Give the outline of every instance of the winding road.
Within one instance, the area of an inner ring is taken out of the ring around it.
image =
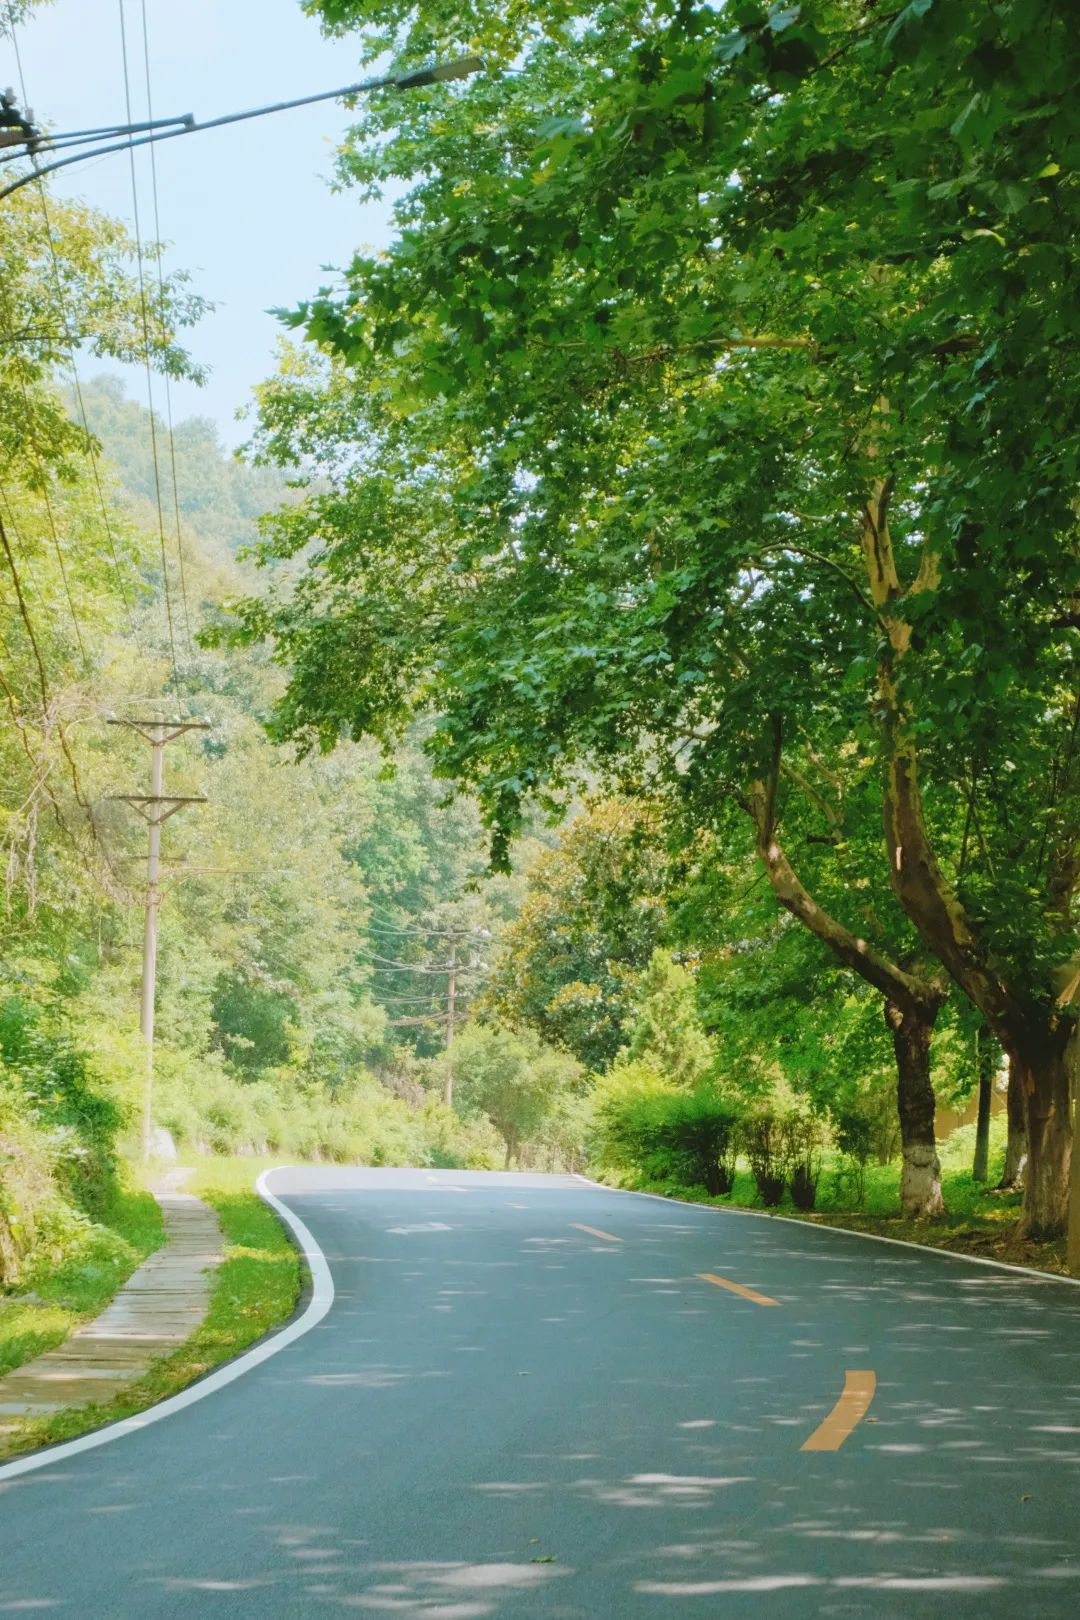
[[[274,1172],[271,1190],[310,1230],[329,1263],[335,1299],[321,1320],[232,1381],[143,1428],[15,1476],[0,1467],[0,1615],[57,1613],[88,1620],[275,1620],[353,1614],[388,1620],[588,1620],[933,1616],[1060,1620],[1080,1614],[1080,1287],[818,1228],[620,1194],[565,1176],[310,1168]]]

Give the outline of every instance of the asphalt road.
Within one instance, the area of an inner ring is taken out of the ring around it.
[[[1072,1620],[1080,1611],[1080,1288],[827,1231],[608,1192],[566,1177],[324,1168],[277,1172],[271,1186],[311,1229],[330,1262],[337,1298],[319,1325],[225,1388],[138,1432],[0,1484],[0,1614],[66,1614],[84,1620],[277,1620],[351,1613],[389,1620],[561,1620],[963,1616]]]

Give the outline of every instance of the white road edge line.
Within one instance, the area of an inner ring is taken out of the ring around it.
[[[196,1383],[136,1415],[118,1421],[86,1435],[0,1466],[0,1482],[61,1463],[78,1454],[102,1446],[168,1417],[214,1393],[256,1367],[314,1328],[325,1316],[333,1303],[335,1290],[327,1259],[307,1226],[270,1191],[266,1180],[274,1171],[263,1171],[256,1183],[256,1191],[290,1229],[310,1272],[312,1291],[306,1310],[287,1326]]]
[[[602,1191],[674,1204],[714,1215],[742,1216],[793,1225],[803,1230],[837,1234],[902,1247],[916,1253],[930,1253],[963,1263],[985,1266],[1032,1277],[1044,1283],[1062,1283],[1080,1287],[1080,1278],[1053,1273],[1011,1263],[853,1229],[806,1221],[734,1205],[720,1205],[702,1204],[672,1196],[655,1194],[633,1189],[612,1187],[575,1172],[575,1179]]]

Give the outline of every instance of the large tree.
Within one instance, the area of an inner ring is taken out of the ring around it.
[[[921,944],[883,961],[887,999],[913,970],[923,1004],[941,962],[985,1016],[1022,1075],[1031,1145],[1024,1220],[1033,1236],[1059,1232],[1065,1220],[1076,975],[1061,971],[1073,954],[1078,828],[1075,698],[1077,417],[1075,224],[1080,131],[1070,95],[1080,44],[1063,14],[1029,0],[914,2],[888,14],[844,0],[801,5],[558,6],[542,13],[327,1],[331,23],[369,22],[408,59],[477,42],[516,74],[402,104],[376,103],[343,167],[364,184],[405,175],[399,239],[388,254],[354,261],[345,293],[316,298],[297,319],[340,358],[326,388],[275,384],[264,400],[266,435],[280,454],[300,456],[327,435],[363,447],[337,459],[337,488],[282,522],[277,550],[322,541],[294,600],[248,614],[249,632],[273,631],[294,672],[280,727],[328,743],[341,729],[389,731],[419,706],[443,714],[431,746],[442,771],[477,787],[502,853],[530,794],[600,760],[626,780],[658,772],[696,794],[741,794],[779,898],[825,937],[820,907],[797,894],[777,833],[778,782],[811,753],[846,746],[873,760],[879,778],[889,881]],[[828,941],[867,963],[864,934]]]

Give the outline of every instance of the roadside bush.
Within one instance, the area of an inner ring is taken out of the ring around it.
[[[10,1109],[38,1132],[46,1142],[50,1174],[60,1194],[96,1220],[107,1206],[116,1190],[116,1136],[121,1122],[118,1107],[91,1084],[85,1058],[64,1030],[49,1027],[38,1008],[13,996],[0,1005],[0,1084],[7,1094]]]
[[[789,1169],[789,1188],[792,1202],[798,1210],[811,1211],[815,1206],[822,1167],[822,1154],[826,1141],[826,1132],[820,1120],[802,1107],[789,1113],[783,1122],[787,1138],[787,1157]]]
[[[77,1298],[92,1274],[126,1274],[140,1257],[121,1231],[133,1197],[119,1175],[115,1141],[123,1110],[91,1081],[87,1058],[63,1031],[51,1026],[45,1011],[11,997],[0,1008],[0,1289],[63,1287],[64,1293]]]
[[[741,1132],[742,1146],[749,1163],[760,1199],[766,1207],[775,1207],[781,1204],[791,1167],[790,1154],[790,1139],[784,1118],[778,1111],[767,1107],[757,1107],[744,1119]]]
[[[182,1151],[221,1154],[278,1154],[306,1160],[370,1164],[489,1168],[496,1162],[497,1138],[485,1119],[465,1120],[431,1096],[422,1096],[417,1106],[394,1094],[365,1070],[331,1090],[314,1082],[300,1083],[287,1071],[256,1081],[245,1081],[228,1071],[218,1053],[197,1057],[160,1047],[154,1117],[170,1131]]]
[[[602,1162],[618,1170],[636,1172],[651,1181],[668,1181],[687,1187],[702,1186],[712,1196],[724,1196],[733,1189],[741,1109],[737,1103],[703,1087],[692,1093],[677,1089],[648,1065],[634,1061],[618,1064],[597,1085],[593,1107],[598,1155]]]
[[[520,1159],[522,1166],[543,1171],[582,1171],[588,1162],[592,1125],[592,1098],[590,1093],[565,1091],[558,1094],[552,1111],[545,1120],[539,1132]]]
[[[652,1180],[659,1180],[671,1174],[671,1167],[660,1146],[659,1130],[667,1105],[681,1094],[650,1064],[640,1060],[620,1062],[597,1080],[592,1101],[592,1150],[600,1165],[619,1172],[643,1175]]]
[[[689,1186],[702,1185],[711,1196],[727,1196],[734,1186],[740,1112],[737,1105],[707,1092],[699,1092],[670,1099],[659,1127],[660,1147],[670,1153],[679,1179]]]
[[[871,1119],[859,1110],[837,1111],[834,1116],[836,1144],[842,1159],[833,1174],[834,1197],[841,1203],[849,1202],[860,1209],[865,1201],[866,1169],[873,1152],[873,1128]]]

